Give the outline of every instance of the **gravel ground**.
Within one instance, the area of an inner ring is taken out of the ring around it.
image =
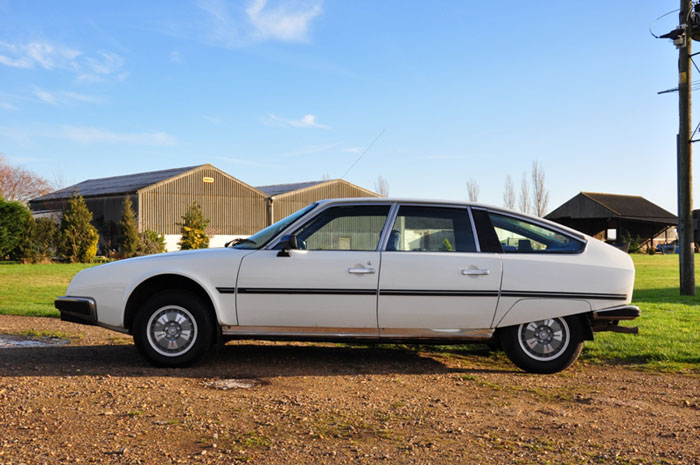
[[[700,464],[700,377],[691,375],[648,373],[617,366],[578,363],[563,373],[551,376],[529,375],[516,370],[503,356],[478,347],[465,352],[441,352],[327,344],[248,342],[231,343],[192,369],[156,369],[142,361],[128,337],[106,330],[61,322],[54,319],[0,316],[0,334],[66,338],[70,344],[41,347],[0,348],[0,464],[83,463],[199,463],[330,464],[347,463],[474,464],[619,463]]]

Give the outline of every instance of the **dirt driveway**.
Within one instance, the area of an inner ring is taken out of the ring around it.
[[[527,375],[514,369],[502,356],[482,349],[453,353],[342,346],[330,344],[229,343],[222,351],[193,369],[157,369],[145,364],[127,338],[114,332],[46,319],[0,316],[0,334],[19,334],[30,330],[70,336],[70,345],[0,349],[0,464],[81,463],[263,463],[267,464],[410,463],[420,464],[571,463],[657,463],[700,464],[700,377],[671,374],[650,374],[618,367],[577,364],[564,373],[552,376]]]

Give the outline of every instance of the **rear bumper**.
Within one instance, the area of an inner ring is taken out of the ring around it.
[[[638,307],[630,305],[626,305],[597,310],[592,313],[591,329],[595,332],[602,331],[611,331],[621,333],[638,334],[638,327],[632,327],[620,326],[618,322],[625,320],[632,320],[641,316],[641,311]]]
[[[66,321],[83,324],[93,325],[97,324],[97,320],[96,303],[94,299],[87,297],[63,296],[56,299],[54,303],[55,307],[59,310],[61,316],[61,320]]]

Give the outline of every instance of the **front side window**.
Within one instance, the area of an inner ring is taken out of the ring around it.
[[[386,249],[388,251],[439,252],[476,252],[474,236],[467,210],[460,208],[449,208],[414,206],[401,206],[390,234]]]
[[[235,240],[234,243],[233,248],[242,249],[258,249],[266,245],[269,241],[295,221],[304,215],[312,209],[316,207],[316,202],[306,207],[256,233],[252,236],[246,239]]]
[[[517,218],[490,212],[488,214],[502,247],[504,253],[574,253],[582,251],[584,243],[578,240],[542,226]]]
[[[295,234],[300,248],[308,250],[330,250],[371,251],[376,250],[390,207],[386,206],[344,206],[332,207],[322,212],[300,228]]]

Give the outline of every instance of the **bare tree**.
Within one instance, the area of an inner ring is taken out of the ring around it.
[[[538,161],[533,161],[531,175],[533,194],[533,210],[536,215],[542,218],[546,213],[549,201],[549,191],[546,189],[544,184],[545,180],[545,176],[544,169]]]
[[[389,184],[387,180],[381,176],[379,176],[374,184],[375,191],[382,197],[389,197]]]
[[[322,181],[326,181],[330,180],[330,174],[328,172],[324,172],[324,173],[321,179]]]
[[[506,179],[504,188],[503,201],[504,207],[511,210],[515,209],[516,203],[516,196],[513,182],[512,178],[509,174]]]
[[[473,202],[477,202],[479,197],[480,189],[478,184],[475,179],[471,178],[466,182],[468,193],[469,201]]]
[[[0,197],[9,200],[19,201],[25,203],[34,198],[45,194],[51,192],[51,186],[49,182],[35,173],[20,167],[11,166],[4,155],[0,153]]]
[[[523,172],[520,188],[520,194],[518,202],[518,206],[520,211],[526,214],[529,214],[531,210],[530,198],[530,194],[527,180],[527,176],[525,172]]]

